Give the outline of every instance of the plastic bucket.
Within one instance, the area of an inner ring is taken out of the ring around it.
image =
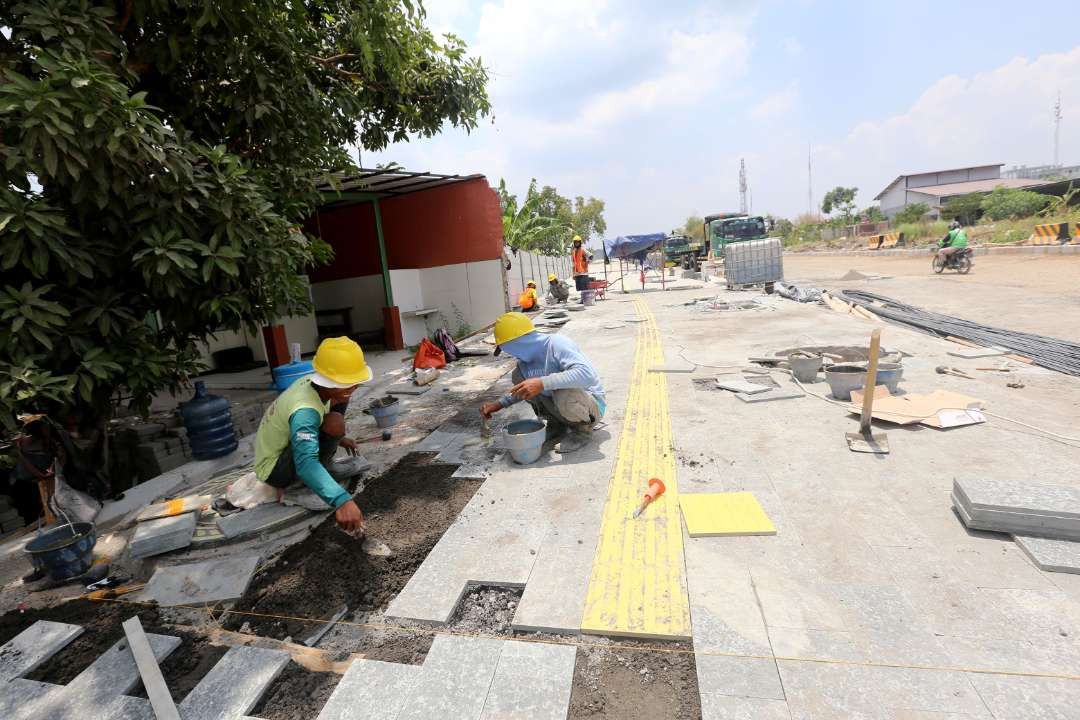
[[[903,375],[903,366],[899,363],[886,363],[878,362],[875,385],[886,385],[890,392],[894,394],[898,392],[898,387]]]
[[[401,404],[395,399],[394,401],[383,405],[374,404],[367,409],[375,419],[377,427],[382,428],[387,428],[396,424],[399,415],[401,411]]]
[[[71,525],[64,525],[39,535],[27,544],[24,550],[29,556],[34,569],[45,572],[52,580],[64,580],[84,574],[92,566],[93,550],[96,543],[95,526],[91,523],[75,523]]]
[[[585,306],[593,306],[595,301],[595,290],[582,290],[580,292],[581,304]]]
[[[858,365],[836,365],[825,368],[825,378],[830,388],[833,399],[849,401],[853,390],[862,389],[866,383],[866,368]]]
[[[279,392],[283,392],[297,380],[314,372],[311,361],[302,361],[298,362],[294,361],[274,368],[272,370],[273,382],[275,389]]]
[[[793,375],[798,381],[806,383],[817,382],[817,375],[822,366],[822,357],[807,357],[791,355],[788,359]]]
[[[531,464],[539,459],[542,451],[542,446],[546,436],[546,425],[544,421],[537,419],[527,419],[513,422],[507,425],[504,431],[506,446],[515,462],[519,464]]]

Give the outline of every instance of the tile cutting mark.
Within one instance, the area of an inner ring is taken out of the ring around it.
[[[674,455],[669,422],[666,374],[647,371],[650,367],[665,363],[656,321],[644,300],[635,299],[638,320],[635,356],[625,417],[602,519],[600,537],[587,593],[581,631],[593,634],[664,639],[686,639],[690,637],[690,620]],[[666,485],[666,493],[652,503],[636,521],[631,516],[652,477],[661,478]]]

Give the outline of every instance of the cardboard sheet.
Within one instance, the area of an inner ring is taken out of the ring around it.
[[[874,402],[871,414],[873,418],[903,425],[921,423],[928,426],[943,429],[985,422],[985,416],[978,411],[983,408],[984,402],[977,398],[939,389],[927,394],[908,394],[893,396],[885,385],[875,386]],[[849,409],[856,414],[860,413],[863,396],[861,391],[856,390],[851,392],[852,402]]]
[[[680,495],[679,500],[688,533],[691,537],[722,536],[775,535],[777,530],[751,492],[731,492],[729,493],[697,493]]]

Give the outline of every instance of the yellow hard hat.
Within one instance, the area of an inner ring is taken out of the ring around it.
[[[548,281],[551,282],[557,280],[557,278],[556,274],[552,273],[548,275]]]
[[[527,282],[527,287],[531,287],[536,288],[536,283],[533,279]]]
[[[315,372],[312,381],[316,385],[334,388],[347,388],[369,381],[372,376],[372,371],[366,363],[362,349],[356,342],[347,337],[331,337],[321,342],[312,361],[312,366]]]
[[[516,339],[534,331],[533,323],[526,315],[520,312],[509,312],[502,315],[495,321],[494,330],[494,338],[497,346]]]
[[[582,240],[581,236],[579,235],[574,235],[572,241],[575,242],[581,242]]]

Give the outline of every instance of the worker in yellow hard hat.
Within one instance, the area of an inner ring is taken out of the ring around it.
[[[518,298],[518,305],[523,312],[534,312],[540,310],[539,299],[537,295],[537,286],[535,281],[530,280]]]
[[[547,421],[547,440],[560,439],[554,448],[557,453],[569,453],[581,448],[590,441],[595,424],[600,420],[606,409],[605,395],[598,373],[574,341],[565,336],[537,333],[528,316],[518,312],[510,312],[499,317],[493,326],[497,353],[505,352],[517,359],[517,366],[512,374],[513,387],[496,401],[484,404],[480,409],[485,418],[490,418],[492,414],[523,400],[529,403],[538,417]]]
[[[258,480],[280,489],[306,487],[328,506],[335,509],[335,521],[347,532],[363,532],[363,516],[351,493],[340,484],[365,468],[367,462],[358,457],[355,440],[346,436],[345,413],[350,397],[359,385],[371,379],[372,372],[359,345],[348,337],[335,337],[322,340],[312,361],[313,373],[297,380],[278,396],[265,412],[258,429],[255,442],[255,473]],[[338,447],[344,448],[350,457],[332,462]]]
[[[552,273],[547,277],[549,282],[547,295],[549,303],[563,303],[568,301],[569,295],[569,287],[566,282],[560,280],[556,274]]]

